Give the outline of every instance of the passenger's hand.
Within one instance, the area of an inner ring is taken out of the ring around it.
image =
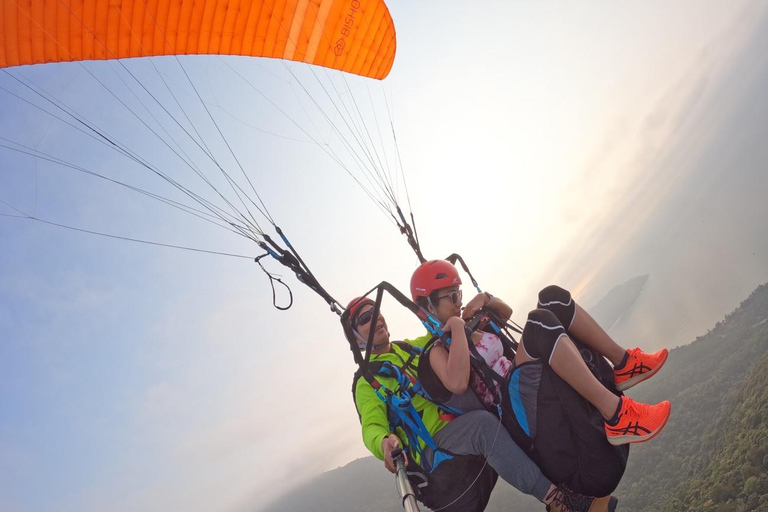
[[[390,435],[382,440],[382,449],[385,459],[384,461],[386,469],[392,473],[396,473],[396,466],[391,453],[400,447],[399,439],[394,435]],[[403,451],[404,466],[407,467],[408,463],[407,455]]]
[[[463,332],[465,326],[465,322],[462,318],[457,316],[453,316],[447,320],[444,326],[444,331],[449,332]]]
[[[473,316],[483,307],[487,305],[490,301],[488,295],[485,293],[478,293],[466,306],[462,314],[462,318],[466,320],[470,319]]]

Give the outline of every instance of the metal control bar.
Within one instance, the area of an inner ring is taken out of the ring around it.
[[[418,504],[412,487],[406,473],[404,461],[404,454],[401,448],[392,453],[396,466],[396,484],[399,495],[401,497],[403,507],[406,512],[419,512]]]

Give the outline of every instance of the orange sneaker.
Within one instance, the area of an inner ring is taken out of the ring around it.
[[[622,399],[615,426],[605,421],[605,430],[609,443],[615,446],[631,443],[638,443],[652,439],[661,431],[668,421],[671,409],[670,401],[664,401],[658,404],[652,405],[641,404],[625,396],[620,398]]]
[[[618,391],[624,391],[649,378],[655,374],[663,366],[667,359],[669,351],[665,348],[652,354],[645,353],[639,348],[635,348],[627,351],[628,355],[625,365],[620,369],[614,369],[615,386]]]

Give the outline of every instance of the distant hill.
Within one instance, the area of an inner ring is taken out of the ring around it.
[[[265,510],[271,512],[296,512],[300,511],[323,512],[342,512],[346,511],[373,512],[403,512],[396,490],[394,476],[385,469],[382,462],[372,456],[350,462],[345,466],[325,473],[268,506]]]
[[[665,369],[652,379],[627,393],[640,401],[653,402],[668,398],[673,404],[672,416],[664,432],[649,443],[633,446],[626,474],[615,494],[620,500],[619,509],[623,512],[732,512],[751,511],[768,512],[768,285],[761,285],[740,306],[691,344],[672,350]],[[372,511],[395,512],[402,510],[395,490],[394,479],[377,459],[367,457],[325,474],[266,508],[270,512],[281,512],[310,510],[320,512]],[[499,482],[486,512],[541,512],[544,508],[536,501]],[[630,289],[642,290],[638,280]]]
[[[649,275],[643,275],[634,278],[613,288],[595,305],[588,309],[591,316],[602,326],[609,332],[622,318],[631,313],[632,307],[636,302],[641,294]]]
[[[622,502],[622,510],[642,512],[659,511],[685,493],[684,484],[707,473],[723,443],[732,437],[748,434],[739,418],[740,413],[738,400],[752,392],[768,393],[766,388],[749,389],[762,383],[759,379],[752,379],[745,385],[751,372],[768,351],[768,285],[762,285],[753,292],[750,297],[705,335],[698,338],[689,345],[673,350],[663,371],[647,383],[629,391],[632,397],[647,403],[669,398],[673,405],[672,416],[664,432],[650,443],[633,447],[627,472],[617,492]],[[727,509],[735,511],[757,509],[736,507]]]

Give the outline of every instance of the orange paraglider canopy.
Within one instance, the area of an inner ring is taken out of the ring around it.
[[[383,0],[31,0],[0,0],[0,67],[53,62],[114,59],[179,54],[215,54],[272,57],[304,62],[378,79],[386,77],[392,66],[396,47],[394,24]]]

